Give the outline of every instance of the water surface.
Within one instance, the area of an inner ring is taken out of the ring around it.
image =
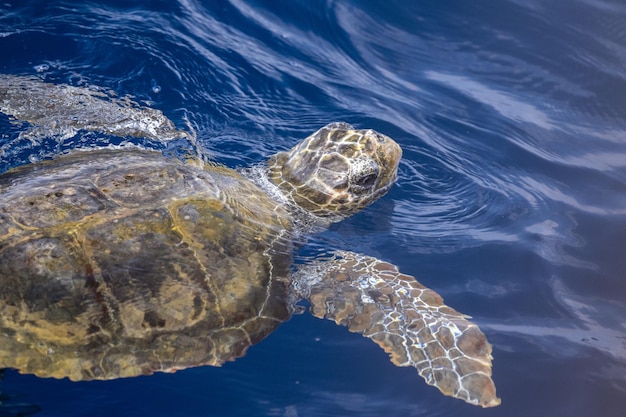
[[[178,415],[252,416],[621,416],[626,405],[626,256],[626,70],[626,5],[617,0],[434,2],[330,0],[262,1],[70,2],[56,1],[4,1],[0,6],[0,73],[37,76],[47,81],[82,86],[97,85],[158,108],[180,128],[195,131],[200,146],[216,160],[231,167],[249,165],[287,148],[329,121],[343,120],[360,127],[372,127],[394,138],[404,148],[398,183],[383,200],[311,240],[299,253],[302,258],[333,247],[362,252],[388,260],[443,295],[448,304],[474,317],[494,346],[494,377],[503,405],[485,411],[445,397],[423,383],[413,369],[395,368],[373,343],[307,314],[296,316],[242,358],[221,368],[196,368],[172,374],[104,382],[79,383],[41,379],[8,371],[0,387],[15,402],[39,404],[42,416]],[[82,142],[71,138],[59,147],[16,141],[19,128],[0,115],[0,145],[5,150],[4,169]]]

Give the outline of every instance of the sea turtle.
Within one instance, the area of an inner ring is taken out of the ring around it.
[[[427,383],[444,393],[484,407],[499,405],[491,375],[491,347],[482,332],[462,314],[443,304],[441,297],[389,263],[365,255],[344,251],[300,265],[292,265],[292,251],[303,235],[351,215],[385,194],[395,182],[402,149],[390,138],[373,130],[359,130],[346,123],[332,123],[322,128],[288,151],[275,154],[265,163],[240,171],[194,159],[167,157],[160,152],[137,148],[77,150],[47,161],[17,167],[0,176],[0,366],[40,376],[78,380],[111,379],[204,365],[218,365],[244,355],[249,346],[262,340],[295,312],[297,300],[308,299],[313,316],[332,320],[377,342],[398,366],[414,366]]]

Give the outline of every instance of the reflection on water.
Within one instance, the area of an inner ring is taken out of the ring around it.
[[[182,0],[157,6],[112,1],[76,4],[58,0],[35,5],[9,1],[0,5],[0,73],[35,76],[50,82],[74,85],[97,85],[162,111],[179,129],[196,131],[200,147],[215,159],[232,167],[250,165],[291,146],[321,125],[336,119],[374,128],[398,140],[404,151],[397,184],[383,200],[355,217],[330,228],[302,249],[302,257],[332,249],[358,250],[391,261],[436,290],[486,328],[494,346],[494,377],[504,404],[490,412],[507,417],[532,415],[619,416],[626,405],[624,320],[626,292],[624,246],[626,239],[626,74],[626,6],[619,0],[465,2],[454,6],[439,2],[294,1],[279,5],[269,0],[236,0],[213,2]],[[481,411],[444,401],[415,382],[415,373],[390,368],[385,358],[338,330],[302,315],[290,322],[242,360],[221,369],[206,369],[120,383],[66,385],[64,381],[38,380],[8,372],[1,391],[21,393],[25,401],[40,403],[50,415],[68,414],[67,403],[91,416],[118,413],[124,406],[158,415],[169,411],[196,416],[210,410],[220,415],[476,415]],[[12,143],[23,129],[0,115],[0,146]],[[165,404],[154,398],[182,398],[185,404]],[[25,162],[36,147],[16,156]],[[92,138],[79,135],[71,143]]]
[[[431,71],[425,71],[424,78],[439,82],[451,88],[456,89],[480,103],[491,107],[498,112],[501,116],[520,123],[528,123],[533,124],[545,130],[551,130],[555,128],[554,124],[549,120],[548,116],[534,105],[520,101],[513,96],[490,88],[477,82],[462,76],[439,73]]]
[[[559,278],[553,277],[550,283],[558,306],[566,312],[563,317],[548,319],[518,319],[511,323],[502,324],[498,323],[486,323],[487,327],[497,332],[511,334],[526,338],[530,342],[534,343],[548,354],[558,357],[575,357],[580,355],[582,350],[587,348],[596,349],[620,361],[626,360],[626,327],[621,313],[623,308],[619,303],[608,301],[598,297],[584,297],[573,294]],[[558,351],[554,346],[559,346]]]

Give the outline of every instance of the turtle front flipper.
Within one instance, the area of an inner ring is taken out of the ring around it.
[[[429,385],[436,386],[443,394],[461,399],[471,404],[490,407],[500,404],[491,375],[491,346],[482,332],[476,325],[467,320],[467,316],[443,304],[441,296],[416,281],[413,277],[400,273],[395,266],[371,257],[339,250],[332,259],[320,260],[302,266],[295,272],[294,289],[299,296],[310,301],[312,314],[317,317],[330,319],[373,340],[387,352],[396,366],[414,366]]]

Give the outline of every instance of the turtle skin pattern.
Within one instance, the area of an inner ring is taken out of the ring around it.
[[[328,319],[345,326],[351,331],[369,338],[386,351],[396,366],[413,366],[429,385],[435,386],[443,393],[483,407],[492,407],[500,404],[492,378],[491,347],[482,331],[463,314],[444,304],[441,296],[434,291],[425,287],[413,277],[400,272],[396,266],[369,256],[339,250],[334,253],[333,259],[325,261],[318,259],[299,267],[294,277],[294,284],[297,291],[311,302],[311,312],[315,317]]]

